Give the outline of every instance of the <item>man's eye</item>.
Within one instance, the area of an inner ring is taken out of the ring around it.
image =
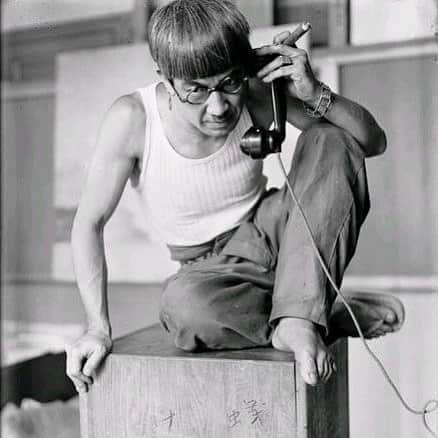
[[[193,87],[188,90],[190,92],[188,93],[197,94],[202,94],[206,92],[207,88],[206,87],[202,87],[196,86],[198,87]]]
[[[241,88],[243,79],[240,77],[235,76],[225,79],[222,85],[222,88],[225,92],[234,93],[238,91]]]
[[[222,85],[226,87],[229,86],[234,86],[239,83],[239,79],[235,77],[228,77],[230,78],[226,78]]]

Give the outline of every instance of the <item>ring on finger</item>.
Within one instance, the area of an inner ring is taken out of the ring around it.
[[[292,65],[293,63],[293,59],[290,57],[285,55],[281,55],[281,61],[282,65]]]

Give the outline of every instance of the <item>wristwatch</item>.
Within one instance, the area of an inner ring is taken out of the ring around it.
[[[311,108],[310,106],[303,102],[306,113],[310,116],[318,119],[324,117],[330,107],[332,103],[332,93],[330,88],[324,83],[320,82],[321,93],[317,104],[315,108]]]

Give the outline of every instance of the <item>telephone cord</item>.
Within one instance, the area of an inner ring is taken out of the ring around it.
[[[427,421],[427,415],[438,409],[438,399],[432,399],[426,402],[423,409],[414,409],[406,402],[400,391],[388,373],[381,361],[368,345],[361,328],[350,306],[334,281],[321,255],[314,238],[309,224],[301,206],[298,201],[290,183],[288,177],[284,164],[281,158],[280,153],[276,153],[280,167],[284,177],[286,185],[291,196],[303,219],[312,244],[320,264],[327,278],[346,308],[355,326],[361,342],[380,370],[400,401],[404,408],[413,414],[422,416],[423,424],[426,429],[434,438],[438,438],[438,434],[430,427]]]

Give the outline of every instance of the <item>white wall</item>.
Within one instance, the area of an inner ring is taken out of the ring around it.
[[[44,27],[51,24],[58,24],[69,21],[75,21],[91,19],[114,14],[128,13],[134,9],[135,0],[30,0],[6,0],[2,2],[2,31],[22,30],[28,28]]]
[[[438,342],[436,342],[438,333],[438,287],[428,290],[403,291],[395,290],[396,295],[404,302],[406,310],[406,322],[401,331],[376,340],[370,341],[369,345],[378,355],[408,403],[415,409],[422,409],[427,401],[433,398],[438,399]],[[359,340],[349,339],[349,350],[350,430],[351,438],[430,438],[422,424],[421,416],[415,416],[404,409],[378,368],[368,355]],[[429,417],[430,425],[438,431],[438,410]]]

